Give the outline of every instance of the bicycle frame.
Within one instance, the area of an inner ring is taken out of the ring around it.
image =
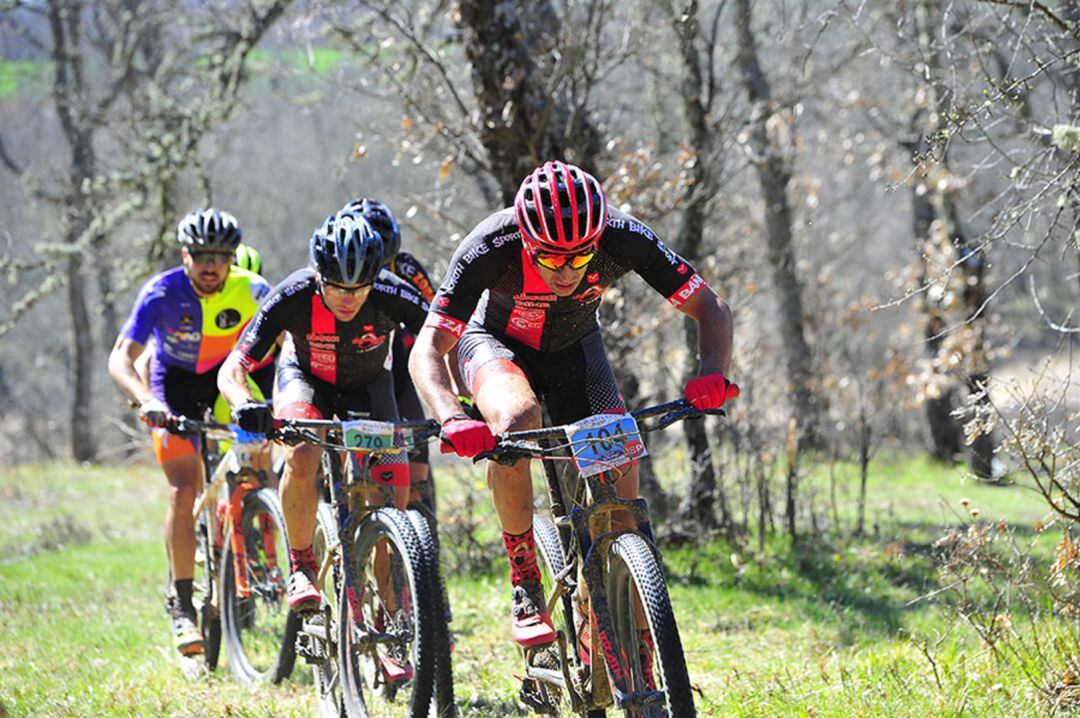
[[[342,422],[331,420],[280,420],[279,434],[283,439],[305,441],[324,447],[331,470],[329,476],[324,476],[323,495],[336,517],[338,525],[338,542],[333,546],[328,546],[317,576],[317,586],[322,592],[326,575],[336,562],[342,567],[345,585],[353,586],[356,579],[354,562],[351,553],[352,541],[342,541],[342,536],[351,536],[370,513],[387,505],[386,501],[376,504],[368,502],[367,491],[372,488],[383,490],[389,488],[372,480],[367,469],[368,461],[381,450],[372,451],[346,447],[342,435]],[[395,429],[413,430],[417,440],[424,440],[438,433],[439,425],[430,421],[394,422]],[[358,642],[377,641],[388,636],[357,636]],[[309,430],[326,430],[326,438],[322,439]],[[341,465],[341,453],[347,453],[350,457],[345,466]]]
[[[561,675],[550,669],[527,665],[526,676],[567,690],[574,711],[604,708],[613,703],[621,710],[641,709],[663,702],[663,691],[631,691],[612,637],[615,633],[606,593],[605,559],[614,541],[621,535],[633,533],[644,539],[659,561],[659,554],[650,536],[640,529],[650,523],[647,502],[644,498],[624,499],[617,497],[612,469],[584,477],[575,471],[574,496],[565,496],[557,468],[547,454],[568,444],[553,445],[554,440],[565,439],[565,427],[551,427],[533,431],[518,432],[500,437],[498,448],[485,458],[498,460],[503,451],[505,459],[514,460],[526,456],[542,459],[551,507],[565,561],[563,572],[556,577],[548,607],[552,613],[559,601],[578,593],[577,575],[581,575],[588,589],[589,613],[597,628],[591,642],[592,689],[588,691],[583,665],[579,692],[570,674],[570,662],[566,645],[577,646],[576,626],[569,620],[568,635],[558,637]],[[661,416],[654,426],[639,426],[640,433],[657,430],[683,419],[702,415],[682,400],[630,412],[636,421]],[[612,512],[626,512],[635,528],[611,529]],[[602,659],[608,681],[598,680],[597,659]],[[526,442],[539,442],[540,452]]]
[[[213,472],[207,479],[207,483],[193,510],[193,515],[196,519],[206,506],[215,506],[223,486],[227,489],[227,498],[224,526],[219,526],[218,511],[207,511],[208,529],[216,554],[221,540],[228,535],[233,553],[233,568],[236,594],[241,598],[249,598],[252,592],[247,575],[247,547],[244,538],[235,528],[241,524],[244,499],[248,493],[269,486],[265,473],[252,468],[252,457],[265,445],[265,441],[257,440],[235,433],[229,426],[211,422],[197,422],[185,419],[178,422],[178,431],[196,430],[208,441],[232,441],[232,446],[215,463],[204,445],[204,465],[208,468],[213,466]],[[276,563],[275,541],[267,539],[266,533],[269,529],[264,525],[259,528],[264,532],[264,544],[267,548],[267,558]],[[214,601],[220,601],[219,592],[215,592]],[[215,555],[214,568],[217,562]],[[214,605],[215,610],[221,607]]]

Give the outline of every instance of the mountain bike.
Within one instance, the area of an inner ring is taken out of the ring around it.
[[[319,566],[316,583],[326,600],[317,614],[304,618],[297,639],[297,651],[312,667],[321,716],[375,718],[397,715],[427,717],[434,705],[439,716],[454,716],[451,661],[436,548],[427,518],[418,511],[393,509],[391,487],[380,486],[370,478],[370,463],[377,454],[407,449],[438,434],[439,426],[431,421],[388,423],[360,419],[344,421],[275,419],[276,436],[287,442],[308,442],[323,447],[321,500],[316,515],[316,531],[313,546]]]
[[[180,418],[169,429],[180,435],[200,435],[208,481],[195,503],[196,559],[193,598],[203,632],[206,667],[213,672],[219,659],[221,642],[224,636],[232,672],[242,683],[279,682],[290,675],[295,661],[295,637],[300,620],[289,612],[285,600],[288,575],[288,547],[280,501],[265,472],[252,468],[252,455],[265,445],[266,439],[224,424]],[[216,452],[224,441],[232,444],[222,455]]]
[[[524,649],[525,671],[520,696],[525,704],[540,714],[603,717],[610,706],[633,718],[690,718],[696,714],[686,663],[658,551],[653,541],[646,500],[618,498],[614,485],[632,462],[648,455],[640,435],[686,419],[699,419],[704,415],[682,399],[624,414],[599,414],[568,425],[499,435],[495,449],[478,457],[509,464],[524,458],[542,458],[552,516],[535,515],[533,526],[549,610],[558,633],[555,643]],[[613,527],[613,513],[622,527]],[[723,415],[722,409],[705,413]]]

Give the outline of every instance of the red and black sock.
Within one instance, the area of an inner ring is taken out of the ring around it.
[[[510,534],[504,531],[502,535],[505,548],[510,561],[511,569],[511,584],[517,586],[529,580],[534,580],[538,582],[541,580],[540,572],[536,561],[536,550],[533,530],[531,526],[527,531],[519,535]]]
[[[318,567],[316,559],[312,547],[298,550],[296,549],[290,549],[290,566],[292,573],[305,569],[312,571],[316,571]]]

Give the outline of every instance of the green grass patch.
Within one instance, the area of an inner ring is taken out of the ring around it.
[[[0,99],[5,99],[29,92],[39,92],[43,90],[48,65],[45,61],[37,60],[0,60]]]
[[[869,534],[857,539],[844,535],[805,536],[793,546],[786,537],[770,535],[762,553],[753,539],[733,547],[723,542],[663,547],[669,584],[701,716],[1013,716],[1038,714],[1044,707],[1017,667],[996,662],[949,610],[929,544],[948,528],[971,520],[970,510],[1025,532],[1044,514],[1039,499],[1026,489],[968,483],[962,471],[915,459],[873,465],[867,513]],[[0,477],[0,714],[68,716],[191,715],[222,716],[312,715],[315,711],[310,675],[301,661],[291,679],[280,686],[244,687],[229,677],[225,658],[215,675],[199,681],[184,678],[172,653],[163,606],[165,558],[160,535],[166,489],[158,468],[149,466],[86,468],[52,464],[16,468]],[[521,660],[508,635],[509,587],[491,507],[478,469],[437,468],[446,531],[443,540],[454,617],[456,689],[462,716],[529,716],[516,702]],[[816,465],[806,471],[803,489],[828,492],[830,479],[837,487],[838,513],[849,518],[858,476],[847,466]],[[1057,535],[1037,535],[1037,548],[1047,557]],[[486,560],[456,560],[470,551]]]
[[[312,47],[308,50],[276,49],[256,49],[251,52],[250,59],[256,71],[271,66],[282,66],[319,75],[325,74],[335,70],[350,57],[343,51],[331,48]]]

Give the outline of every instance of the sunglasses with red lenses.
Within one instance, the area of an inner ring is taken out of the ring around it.
[[[549,254],[537,253],[532,255],[535,262],[539,265],[556,272],[568,264],[571,268],[576,270],[583,268],[593,259],[595,252],[589,252],[570,255],[562,254]]]

